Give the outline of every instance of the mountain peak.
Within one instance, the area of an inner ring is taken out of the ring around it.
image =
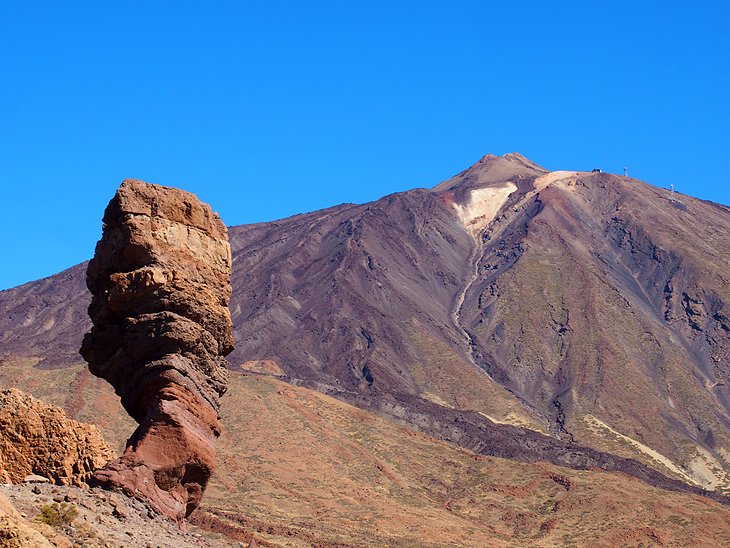
[[[501,158],[509,161],[515,163],[522,165],[526,167],[540,171],[547,171],[536,163],[529,159],[523,155],[517,152],[513,152],[502,155]]]
[[[519,176],[537,176],[547,173],[548,171],[517,152],[513,152],[500,156],[488,154],[479,159],[475,164],[453,177],[441,183],[431,189],[437,192],[453,190],[459,187],[481,187],[510,180]]]

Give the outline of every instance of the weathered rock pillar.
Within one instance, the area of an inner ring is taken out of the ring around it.
[[[216,463],[214,442],[220,433],[218,421],[219,398],[227,389],[227,369],[225,357],[233,348],[231,316],[228,307],[230,295],[231,254],[226,227],[211,208],[186,191],[126,179],[106,209],[103,220],[103,234],[87,272],[87,285],[94,297],[88,311],[94,325],[83,341],[81,351],[93,374],[109,381],[127,411],[139,424],[122,456],[94,474],[92,483],[146,500],[162,513],[180,522],[197,507]]]

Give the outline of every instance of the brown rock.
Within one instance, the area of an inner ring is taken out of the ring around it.
[[[42,534],[35,530],[31,526],[10,502],[4,494],[0,493],[0,546],[11,548],[19,548],[31,546],[41,548],[54,546]]]
[[[63,410],[42,402],[16,389],[0,390],[0,480],[9,483],[21,483],[25,481],[50,481],[57,484],[80,485],[86,481],[92,472],[114,458],[115,454],[95,426],[81,423],[68,418]]]
[[[140,425],[132,435],[123,456],[95,474],[94,483],[146,500],[158,511],[179,521],[196,508],[215,465],[214,439],[220,434],[218,422],[219,399],[227,387],[227,365],[224,356],[233,349],[231,316],[229,311],[231,259],[227,230],[215,212],[188,192],[126,179],[105,211],[103,234],[87,272],[87,284],[94,297],[88,311],[94,326],[84,339],[81,351],[92,373],[112,383],[126,410]]]

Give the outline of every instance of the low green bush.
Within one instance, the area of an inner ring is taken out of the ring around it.
[[[65,503],[54,503],[45,505],[41,507],[39,515],[36,518],[37,521],[56,527],[70,525],[78,515],[78,511],[73,505],[63,502]]]

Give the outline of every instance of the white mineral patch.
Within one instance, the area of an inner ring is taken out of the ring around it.
[[[513,411],[509,412],[502,420],[495,417],[479,411],[478,413],[488,419],[492,422],[497,424],[517,426],[537,432],[545,434],[545,432],[536,428],[526,419],[520,416]]]
[[[517,186],[511,182],[508,182],[484,188],[475,189],[471,191],[469,202],[465,205],[455,203],[454,206],[461,221],[467,229],[474,235],[478,234],[482,230],[492,221],[511,194],[517,190]]]
[[[575,180],[580,174],[580,172],[572,171],[553,171],[537,178],[534,182],[534,189],[538,191],[543,189],[550,185],[559,181],[568,181]]]
[[[653,460],[661,464],[689,483],[697,485],[702,485],[697,480],[689,475],[668,458],[657,451],[634,439],[622,434],[591,414],[586,414],[583,418],[587,423],[589,428],[594,434],[601,435],[607,432],[632,446],[637,450],[644,454]]]
[[[688,468],[691,476],[703,487],[708,490],[727,489],[730,485],[730,479],[727,474],[723,469],[722,463],[703,447],[697,446],[698,455],[690,461]]]

